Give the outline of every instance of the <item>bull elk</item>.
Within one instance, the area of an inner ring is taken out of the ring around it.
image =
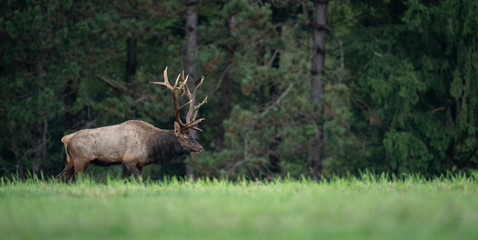
[[[66,155],[66,166],[57,178],[67,180],[72,179],[79,173],[85,171],[89,164],[104,166],[123,164],[124,175],[137,177],[141,175],[143,166],[153,163],[166,163],[177,157],[191,152],[198,153],[204,150],[197,138],[197,134],[192,134],[191,129],[200,130],[197,126],[205,118],[195,119],[198,109],[205,101],[195,106],[195,100],[197,92],[203,82],[203,77],[192,93],[188,89],[187,83],[188,77],[184,78],[184,73],[182,83],[178,85],[180,73],[173,87],[169,82],[166,68],[164,72],[164,82],[150,82],[167,87],[172,94],[175,112],[174,130],[163,130],[143,121],[131,120],[115,125],[91,129],[84,129],[65,136],[61,140],[64,144]],[[183,124],[180,115],[180,108],[178,104],[178,97],[183,91],[188,98],[189,109]]]

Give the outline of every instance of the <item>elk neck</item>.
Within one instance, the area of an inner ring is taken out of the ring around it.
[[[176,138],[173,130],[163,130],[154,133],[151,140],[153,153],[152,160],[154,162],[162,163],[166,163],[176,159],[186,157],[190,152],[184,149]]]

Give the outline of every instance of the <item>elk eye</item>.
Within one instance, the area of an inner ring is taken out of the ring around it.
[[[184,138],[182,139],[187,141],[188,139],[188,137],[184,136],[186,137],[182,137]]]

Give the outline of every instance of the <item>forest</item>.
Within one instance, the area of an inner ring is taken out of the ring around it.
[[[157,179],[167,175],[200,177],[263,179],[306,176],[317,179],[360,174],[365,171],[399,177],[414,174],[431,177],[449,173],[464,173],[478,170],[478,0],[229,0],[154,0],[102,1],[5,0],[0,11],[0,176],[57,175],[65,165],[66,159],[61,137],[79,130],[110,125],[133,119],[143,120],[162,129],[173,129],[174,109],[170,92],[149,82],[162,81],[163,70],[167,67],[171,79],[184,70],[189,76],[190,89],[205,77],[197,98],[207,99],[198,114],[206,119],[200,123],[200,141],[206,151],[163,165],[151,165],[143,175]],[[90,170],[99,174],[115,172],[113,167]]]

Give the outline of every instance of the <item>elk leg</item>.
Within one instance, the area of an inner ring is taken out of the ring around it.
[[[137,166],[138,170],[140,176],[142,176],[142,172],[143,168],[142,166]]]
[[[88,166],[89,161],[75,161],[73,162],[74,168],[75,177],[77,177],[79,173],[84,173],[86,169]]]
[[[136,164],[132,163],[124,163],[123,166],[123,173],[124,177],[128,177],[133,176],[137,179],[140,175],[140,172]]]
[[[73,163],[69,162],[67,162],[67,164],[61,173],[57,175],[57,178],[64,181],[69,180],[73,177],[74,171],[74,167]]]

